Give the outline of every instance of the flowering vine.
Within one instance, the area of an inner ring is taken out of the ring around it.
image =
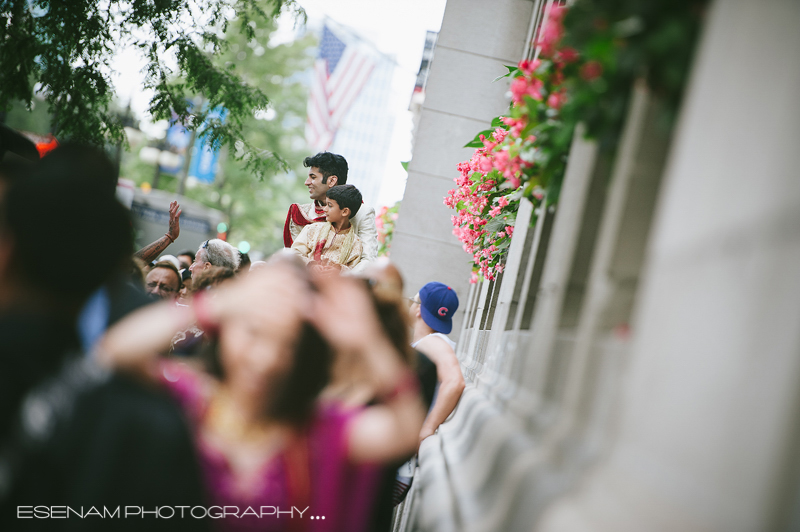
[[[579,121],[585,124],[587,136],[597,139],[600,150],[608,159],[613,158],[634,81],[642,78],[663,104],[660,121],[670,128],[678,109],[707,0],[641,0],[621,3],[614,0],[577,0],[569,9],[553,4],[536,43],[539,50],[538,59],[508,67],[510,106],[507,116],[494,118],[490,129],[480,132],[466,147],[477,148],[472,157],[458,166],[457,188],[450,190],[443,203],[456,210],[453,232],[473,258],[472,283],[481,279],[494,280],[502,271],[513,231],[520,199],[527,198],[536,206],[557,203],[574,131]]]
[[[390,207],[383,205],[376,216],[376,226],[378,233],[378,256],[389,256],[391,244],[400,205],[399,201]]]
[[[570,48],[560,48],[559,43],[563,34],[562,20],[566,9],[554,5],[539,40],[540,54],[536,61],[523,60],[515,67],[509,67],[511,104],[508,115],[493,120],[492,129],[481,132],[467,147],[477,148],[471,159],[458,165],[460,176],[455,180],[458,187],[449,191],[443,203],[457,212],[452,217],[455,235],[462,242],[464,250],[473,256],[472,283],[481,278],[493,281],[504,268],[503,264],[513,233],[520,199],[526,197],[538,205],[563,172],[568,143],[557,142],[563,125],[559,119],[559,111],[567,99],[564,71],[565,65],[578,61],[578,53]]]

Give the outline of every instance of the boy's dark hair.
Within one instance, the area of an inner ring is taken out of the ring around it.
[[[349,208],[350,210],[350,214],[349,218],[353,218],[357,213],[362,203],[362,196],[358,189],[353,185],[337,185],[329,189],[326,194],[326,197],[337,202],[340,208],[340,209]]]
[[[323,176],[322,183],[326,185],[328,177],[334,175],[338,177],[337,185],[343,185],[347,183],[348,166],[347,162],[343,156],[327,152],[321,152],[311,157],[306,157],[303,162],[304,167],[317,167]]]

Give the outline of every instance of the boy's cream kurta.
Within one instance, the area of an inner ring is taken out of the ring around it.
[[[295,239],[291,249],[297,253],[306,264],[315,260],[323,263],[327,262],[337,264],[348,270],[356,266],[362,258],[363,249],[361,241],[353,232],[352,226],[346,230],[336,234],[329,222],[318,222],[306,225]],[[343,246],[352,233],[353,242],[347,257],[342,257]],[[321,244],[321,248],[316,259],[315,252]]]

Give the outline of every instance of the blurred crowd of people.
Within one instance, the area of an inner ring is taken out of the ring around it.
[[[134,253],[130,214],[116,199],[116,169],[100,149],[65,143],[38,161],[4,161],[0,167],[0,337],[3,357],[0,375],[0,530],[227,530],[389,531],[393,508],[409,488],[419,447],[455,409],[465,385],[449,334],[459,298],[449,286],[431,281],[406,300],[401,273],[388,260],[375,257],[374,210],[362,207],[359,190],[346,183],[347,161],[327,152],[306,159],[311,204],[291,205],[285,228],[286,248],[264,261],[254,261],[225,241],[213,238],[174,255],[163,254],[180,234],[180,205],[173,201],[165,236]],[[117,517],[75,516],[53,521],[53,508],[118,509]],[[204,510],[165,519],[158,508]]]

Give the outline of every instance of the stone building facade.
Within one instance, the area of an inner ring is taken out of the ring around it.
[[[794,0],[714,0],[708,10],[677,125],[665,132],[656,119],[660,103],[644,84],[635,85],[616,153],[611,159],[576,131],[558,208],[537,213],[535,226],[523,223],[533,215],[530,203],[521,206],[504,274],[496,281],[469,286],[469,259],[451,233],[450,214],[441,202],[456,175],[456,164],[471,155],[462,144],[507,107],[506,84],[488,82],[522,57],[544,2],[521,0],[449,0],[434,58],[392,254],[407,278],[409,295],[428,280],[451,283],[462,297],[458,354],[468,386],[452,418],[421,446],[413,490],[396,514],[395,530],[588,532],[800,530],[800,158],[800,31],[800,3]]]

